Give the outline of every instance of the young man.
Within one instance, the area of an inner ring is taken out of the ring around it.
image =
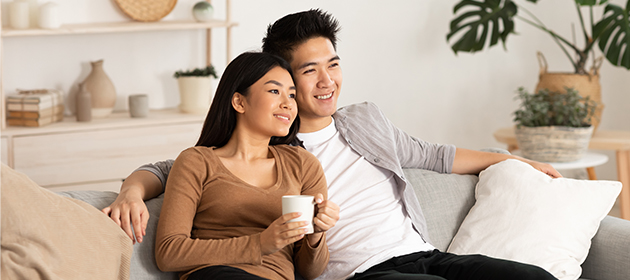
[[[336,53],[336,34],[339,28],[336,19],[317,9],[285,16],[269,27],[263,42],[263,51],[279,55],[291,63],[297,89],[298,112],[301,119],[299,138],[307,150],[315,155],[321,162],[329,185],[329,199],[340,207],[340,218],[335,227],[327,232],[330,262],[320,278],[325,279],[370,279],[384,277],[388,279],[556,279],[538,267],[480,256],[459,256],[438,251],[428,242],[426,222],[412,188],[403,176],[403,168],[422,168],[444,173],[476,174],[491,165],[516,156],[467,150],[448,145],[437,145],[414,138],[392,125],[374,104],[367,103],[351,105],[337,110],[336,103],[341,91],[342,79],[340,59]],[[166,161],[144,166],[130,176],[123,185],[118,199],[108,208],[103,210],[133,238],[129,223],[134,225],[136,238],[141,241],[148,218],[143,200],[156,196],[162,192],[172,161]],[[561,177],[559,173],[549,165],[518,158],[553,177]]]

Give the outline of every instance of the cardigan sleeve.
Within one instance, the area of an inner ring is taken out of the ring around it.
[[[202,155],[192,147],[181,153],[173,165],[168,181],[157,229],[155,255],[158,267],[164,271],[188,271],[201,266],[231,264],[262,264],[262,254],[260,250],[260,234],[239,237],[227,239],[191,239],[191,233],[193,222],[201,197],[203,184],[208,175],[207,163]]]

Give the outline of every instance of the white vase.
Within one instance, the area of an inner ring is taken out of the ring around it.
[[[212,77],[185,76],[177,78],[180,95],[180,103],[179,108],[181,112],[202,115],[208,112],[213,95],[212,84]]]
[[[29,7],[29,3],[24,1],[14,1],[9,4],[9,14],[10,26],[15,29],[25,29],[29,28],[29,14],[30,12]]]
[[[39,27],[46,29],[58,29],[61,25],[61,21],[59,17],[58,6],[55,2],[49,2],[43,5],[42,4],[39,14]]]

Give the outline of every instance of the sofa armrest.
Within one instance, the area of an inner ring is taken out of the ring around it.
[[[619,280],[626,280],[630,275],[630,221],[608,216],[601,222],[598,232],[592,240],[592,244],[588,256],[582,266],[583,272],[581,278],[592,279]]]

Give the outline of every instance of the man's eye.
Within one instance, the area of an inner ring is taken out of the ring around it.
[[[309,69],[305,71],[304,70],[304,74],[311,73],[315,71],[314,69]]]
[[[331,68],[340,66],[339,65],[339,63],[334,63],[329,66]]]

